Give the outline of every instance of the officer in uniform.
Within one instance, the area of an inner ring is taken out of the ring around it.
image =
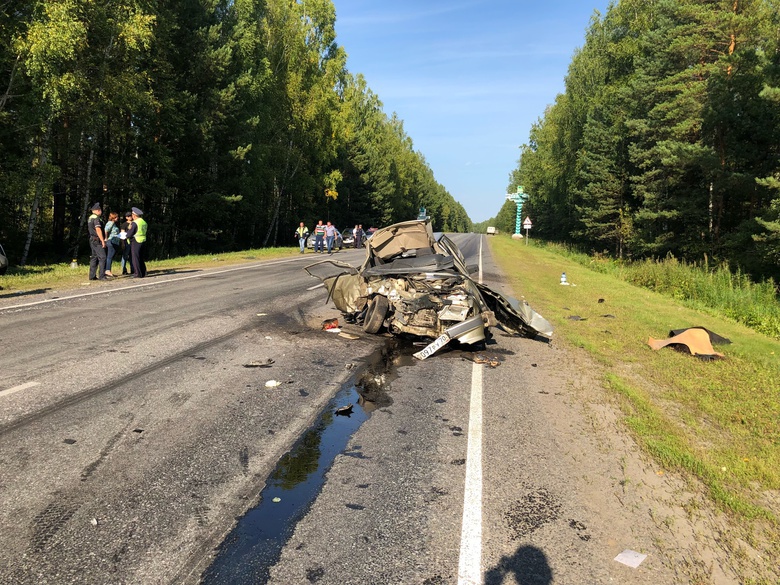
[[[89,274],[89,280],[106,280],[105,270],[107,254],[107,246],[101,216],[102,212],[100,203],[95,203],[91,208],[91,214],[88,221],[89,242],[91,250]]]
[[[145,277],[147,273],[145,261],[146,257],[146,243],[148,226],[146,221],[143,218],[143,211],[136,207],[132,207],[132,223],[127,232],[127,238],[130,242],[133,273],[133,278],[141,278]]]

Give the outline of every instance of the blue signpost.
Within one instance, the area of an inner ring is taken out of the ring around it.
[[[515,232],[512,237],[515,239],[522,239],[523,237],[521,232],[522,222],[522,206],[528,195],[524,193],[522,185],[517,187],[517,192],[513,194],[507,194],[505,199],[513,201],[516,205],[516,221]]]

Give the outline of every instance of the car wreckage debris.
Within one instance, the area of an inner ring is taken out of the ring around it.
[[[704,361],[710,361],[725,358],[725,354],[715,351],[711,344],[715,343],[724,344],[732,343],[726,338],[724,338],[702,327],[694,327],[690,328],[670,331],[670,337],[664,340],[660,340],[649,337],[647,343],[654,350],[658,350],[664,347],[668,346],[679,351],[686,352]]]
[[[467,345],[479,344],[489,337],[489,327],[498,327],[509,334],[551,339],[553,330],[551,324],[532,309],[528,303],[510,300],[470,277],[471,269],[455,243],[443,234],[434,234],[429,220],[416,220],[392,225],[377,231],[366,243],[366,258],[360,268],[330,258],[303,268],[310,274],[323,282],[328,293],[327,302],[331,300],[342,313],[346,322],[360,324],[365,332],[373,334],[385,330],[394,335],[405,335],[432,340],[426,347],[413,355],[419,359],[425,359],[454,340]]]

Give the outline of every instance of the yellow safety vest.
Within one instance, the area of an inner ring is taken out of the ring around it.
[[[135,241],[138,243],[143,243],[146,241],[146,237],[148,226],[147,222],[140,217],[134,221],[137,225],[137,230],[134,236]]]

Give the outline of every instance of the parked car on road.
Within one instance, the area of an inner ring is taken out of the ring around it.
[[[433,234],[430,221],[413,220],[392,225],[377,231],[366,243],[366,258],[360,268],[334,260],[327,260],[304,267],[309,274],[322,280],[336,307],[345,314],[346,320],[361,323],[366,333],[377,333],[385,327],[392,334],[407,334],[436,340],[419,354],[427,353],[426,358],[453,338],[468,345],[486,340],[489,327],[498,326],[510,333],[532,337],[539,335],[550,339],[553,327],[526,303],[513,302],[486,286],[471,279],[471,271],[458,247],[444,234]]]
[[[8,267],[8,259],[1,244],[0,247],[0,275],[4,275],[7,271]]]
[[[336,235],[334,239],[333,248],[338,250],[342,249],[344,244],[341,233],[336,229]],[[308,238],[306,244],[307,248],[314,249],[315,240],[315,236],[312,232]],[[323,237],[323,249],[326,249],[326,243]]]

